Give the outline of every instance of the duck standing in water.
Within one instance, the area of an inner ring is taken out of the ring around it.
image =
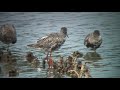
[[[47,51],[47,55],[45,59],[47,59],[49,67],[49,68],[54,66],[53,65],[52,55],[51,55],[53,51],[57,50],[63,45],[66,40],[65,38],[66,38],[67,35],[68,37],[67,32],[67,28],[66,27],[62,27],[59,33],[52,33],[44,37],[42,37],[39,41],[38,40],[36,44],[32,44],[27,46],[38,48],[41,48],[45,50],[46,53]],[[50,53],[50,58],[48,61],[48,56]]]
[[[9,24],[5,24],[1,26],[0,29],[0,41],[3,42],[3,43],[8,45],[8,47],[7,52],[9,49],[9,44],[12,44],[10,43],[15,44],[17,40],[16,34],[16,30],[14,26],[15,25]]]
[[[88,48],[92,48],[92,50],[96,51],[97,47],[98,49],[102,43],[102,37],[100,35],[100,31],[99,30],[95,30],[94,32],[87,35],[84,40],[84,45]]]

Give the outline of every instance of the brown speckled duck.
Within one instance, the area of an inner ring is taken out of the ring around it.
[[[46,60],[47,59],[48,61],[48,56],[50,53],[50,58],[48,62],[49,62],[49,67],[53,67],[52,52],[59,49],[64,43],[66,39],[65,39],[67,35],[68,37],[67,32],[67,28],[66,27],[62,27],[59,33],[52,33],[46,36],[41,38],[41,39],[38,40],[36,44],[31,44],[27,46],[37,48],[41,48],[46,52],[47,52]]]

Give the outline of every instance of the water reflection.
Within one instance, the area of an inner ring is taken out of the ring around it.
[[[87,52],[84,56],[83,58],[86,60],[91,60],[95,62],[97,60],[101,60],[102,58],[100,54],[96,52]]]
[[[1,71],[1,65],[0,68],[0,75],[1,73],[2,69]]]
[[[19,75],[19,72],[17,66],[18,65],[7,63],[3,65],[2,64],[1,70],[2,68],[2,73],[4,77],[15,77]]]
[[[8,52],[1,51],[0,56],[0,74],[1,74],[5,77],[13,77],[18,75],[18,69],[17,65],[16,58],[10,51]]]

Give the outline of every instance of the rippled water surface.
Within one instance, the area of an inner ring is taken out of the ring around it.
[[[61,48],[53,53],[54,59],[57,60],[57,55],[61,55],[66,57],[72,53],[72,52],[77,50],[83,53],[86,61],[90,61],[92,63],[87,63],[90,68],[90,72],[93,78],[115,78],[120,77],[120,36],[119,38],[120,32],[120,12],[0,12],[0,26],[6,23],[11,23],[15,25],[17,33],[17,43],[13,45],[11,45],[10,49],[12,53],[17,61],[14,65],[9,67],[9,65],[3,65],[3,63],[0,63],[0,65],[4,73],[1,73],[0,74],[0,78],[8,77],[6,73],[5,75],[5,72],[7,72],[7,68],[13,67],[17,67],[19,71],[19,75],[16,76],[16,78],[29,78],[33,77],[34,78],[44,78],[46,74],[46,70],[43,70],[39,71],[35,68],[32,68],[27,62],[25,58],[26,52],[30,51],[34,53],[38,58],[41,62],[45,56],[44,52],[39,50],[28,47],[26,46],[29,44],[34,43],[41,37],[49,33],[54,32],[59,32],[60,28],[64,26],[68,28],[68,32],[69,38],[66,39],[66,41]],[[85,37],[88,33],[92,32],[97,29],[97,30],[100,30],[102,38],[103,38],[103,42],[101,46],[97,51],[96,53],[92,52],[84,46],[83,42]],[[0,43],[0,50],[4,50],[4,48],[2,48],[6,45],[1,42]]]

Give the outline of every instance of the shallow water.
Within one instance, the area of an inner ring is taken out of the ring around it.
[[[90,72],[93,78],[116,78],[120,77],[120,41],[119,43],[120,39],[119,37],[120,33],[120,12],[0,12],[0,26],[6,23],[11,23],[15,25],[17,33],[17,43],[13,45],[11,45],[10,49],[12,53],[17,61],[15,65],[12,66],[19,68],[18,69],[20,74],[15,77],[16,78],[42,78],[46,77],[46,71],[44,70],[39,71],[35,68],[33,68],[29,65],[25,59],[26,52],[30,51],[34,53],[34,55],[36,55],[41,62],[45,55],[42,51],[28,47],[26,46],[29,44],[35,43],[39,38],[49,33],[54,32],[59,32],[60,28],[64,26],[68,28],[68,32],[69,38],[66,39],[66,41],[59,50],[54,52],[53,55],[55,60],[57,60],[59,55],[65,56],[66,57],[72,53],[72,52],[77,50],[83,53],[85,57],[86,61],[90,61],[91,62],[87,64],[90,68]],[[97,51],[96,53],[91,52],[91,50],[87,49],[83,44],[85,36],[89,33],[94,31],[95,29],[100,30],[102,38],[103,38],[103,42],[101,46]],[[2,67],[2,71],[7,72],[6,66],[1,63],[0,64],[1,69]],[[0,43],[0,50],[5,50],[4,46],[6,45],[1,42]],[[7,74],[1,72],[0,75],[1,78],[8,77]]]

